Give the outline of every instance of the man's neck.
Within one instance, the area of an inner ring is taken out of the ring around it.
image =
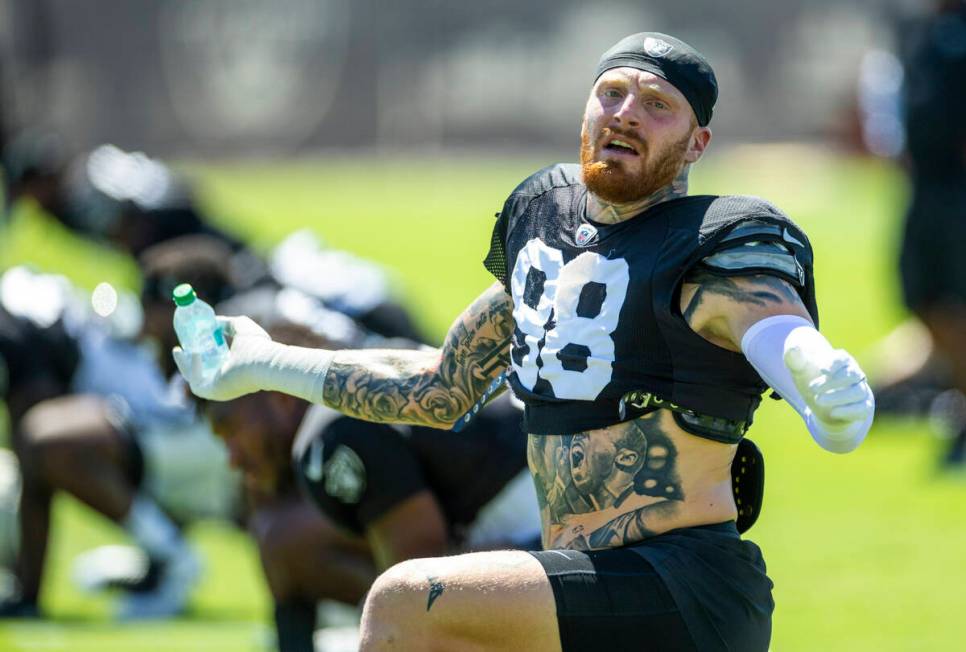
[[[636,201],[624,203],[610,203],[589,192],[587,196],[586,215],[592,221],[603,224],[615,224],[627,220],[660,203],[688,195],[688,176],[690,165],[685,165],[674,181],[648,196]]]

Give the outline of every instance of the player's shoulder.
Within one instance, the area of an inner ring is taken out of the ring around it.
[[[761,197],[750,195],[717,195],[711,197],[712,201],[709,206],[709,210],[713,215],[725,218],[760,215],[773,215],[787,219],[787,215],[773,203]]]
[[[537,197],[557,188],[578,186],[582,184],[579,165],[570,163],[557,163],[545,167],[535,172],[526,178],[512,191],[511,196],[527,197],[532,198]]]
[[[725,196],[711,196],[701,199],[699,242],[692,259],[701,270],[717,275],[734,276],[758,274],[775,274],[798,287],[810,286],[813,257],[811,246],[804,232],[780,208],[760,197],[741,195]]]
[[[534,204],[540,202],[542,198],[551,197],[552,190],[570,188],[580,192],[583,187],[579,166],[575,164],[568,164],[558,163],[546,167],[532,174],[522,181],[510,194],[504,204],[502,212],[497,214],[499,221],[497,227],[501,238],[514,229],[520,218],[525,215]]]
[[[802,229],[783,211],[773,203],[760,197],[748,195],[694,195],[677,200],[679,210],[690,215],[688,219],[679,220],[678,224],[682,227],[698,229],[700,241],[730,241],[750,239],[793,239],[802,246],[808,246],[808,241]]]
[[[790,224],[791,220],[787,214],[770,201],[760,197],[749,195],[702,195],[693,197],[697,204],[701,213],[702,223],[702,230],[710,232],[722,227],[735,226],[742,223],[758,221]]]

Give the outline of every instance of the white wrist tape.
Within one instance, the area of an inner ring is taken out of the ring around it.
[[[196,395],[209,400],[227,401],[261,390],[283,392],[314,403],[322,403],[325,377],[335,354],[333,351],[289,346],[274,342],[264,330],[248,317],[218,317],[219,322],[231,342],[227,357],[213,374],[204,372],[200,353],[188,353],[177,346],[172,352],[176,364]]]
[[[874,410],[871,395],[864,380],[854,380],[855,372],[862,373],[845,352],[835,350],[827,340],[805,318],[789,315],[780,315],[767,318],[756,323],[743,335],[741,347],[746,357],[765,382],[787,401],[803,418],[814,440],[823,448],[832,452],[843,453],[851,451],[861,443],[871,426]],[[848,407],[858,416],[846,420],[832,418],[827,415],[835,409],[821,409],[821,397],[829,392],[847,387],[851,383],[860,387],[869,396]],[[785,361],[786,349],[793,347],[801,358],[798,383]],[[815,413],[815,409],[827,417],[823,420]],[[807,396],[803,396],[800,386],[806,388]]]
[[[259,383],[264,390],[277,391],[301,398],[312,403],[322,403],[325,378],[335,354],[333,350],[311,349],[272,342],[267,359],[259,365]]]
[[[815,329],[811,323],[802,317],[790,315],[780,315],[767,318],[753,324],[742,337],[741,346],[743,353],[765,382],[793,407],[798,412],[804,416],[807,409],[803,398],[796,388],[790,372],[784,362],[785,341],[790,333],[797,328]],[[832,347],[826,343],[830,352]]]

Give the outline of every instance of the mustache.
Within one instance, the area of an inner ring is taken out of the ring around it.
[[[643,140],[634,132],[612,127],[604,127],[601,131],[598,141],[599,144],[611,139],[616,138],[626,141],[636,147],[641,154],[647,150],[647,143]]]

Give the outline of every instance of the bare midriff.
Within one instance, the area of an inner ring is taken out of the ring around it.
[[[529,435],[528,459],[541,509],[543,544],[545,548],[600,549],[629,545],[672,529],[718,523],[735,519],[737,512],[732,493],[730,469],[736,447],[693,435],[681,429],[667,410],[660,410],[634,420],[574,435]]]

